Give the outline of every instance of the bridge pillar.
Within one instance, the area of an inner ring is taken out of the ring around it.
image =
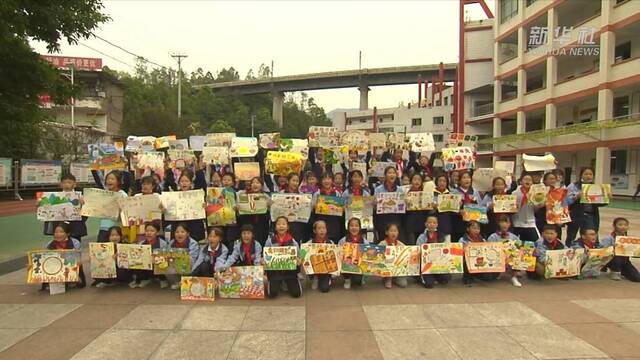
[[[283,115],[284,97],[284,93],[279,92],[272,93],[273,100],[272,115],[272,119],[275,121],[279,128],[283,128]]]
[[[360,96],[359,110],[364,110],[368,109],[368,93],[371,89],[367,87],[369,86],[363,85],[365,86],[359,86]]]

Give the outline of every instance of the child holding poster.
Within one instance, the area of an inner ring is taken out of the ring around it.
[[[228,254],[228,248],[222,243],[223,235],[224,235],[222,229],[218,227],[214,227],[209,229],[207,238],[208,244],[202,247],[199,252],[197,259],[192,265],[192,276],[201,277],[214,277],[214,273],[224,271],[227,269]]]
[[[402,223],[402,214],[393,213],[385,214],[378,214],[374,213],[374,225],[377,235],[378,242],[385,237],[387,226],[392,223],[398,226]],[[374,195],[376,197],[379,193],[390,192],[403,192],[402,188],[397,184],[398,172],[394,166],[388,166],[384,171],[384,182],[375,188]]]
[[[351,196],[370,196],[370,190],[365,186],[363,186],[364,178],[362,172],[359,170],[352,170],[348,176],[348,185],[342,193],[342,197],[346,199]]]
[[[270,215],[268,210],[265,214],[260,214],[238,215],[238,222],[239,226],[250,224],[254,227],[254,239],[259,242],[261,246],[264,246],[268,236],[269,231]],[[246,193],[247,194],[263,194],[268,197],[269,195],[264,192],[264,184],[262,178],[258,177],[254,177],[249,183],[246,189],[237,193],[238,195]]]
[[[497,221],[497,231],[491,234],[487,239],[488,242],[502,242],[510,240],[519,240],[519,237],[515,234],[509,231],[511,226],[511,222],[509,216],[505,214],[500,214]],[[518,271],[511,269],[511,282],[513,286],[518,287],[522,286],[518,278]]]
[[[377,245],[386,246],[405,246],[405,244],[399,240],[400,234],[400,229],[398,224],[394,223],[388,223],[385,228],[385,239]],[[407,277],[387,277],[383,279],[385,288],[390,289],[392,288],[394,283],[401,288],[405,288],[407,285]]]
[[[611,272],[610,275],[611,279],[617,281],[621,280],[621,275],[630,281],[635,282],[640,282],[640,273],[631,262],[629,256],[615,256],[607,266]],[[600,242],[601,246],[604,247],[614,246],[615,248],[616,237],[621,236],[627,236],[627,232],[629,227],[629,222],[626,218],[618,217],[613,220],[613,232],[609,235],[603,238]]]
[[[466,172],[461,173],[459,179],[459,184],[455,189],[450,192],[453,194],[458,194],[462,195],[462,201],[461,208],[467,204],[479,204],[480,200],[479,194],[472,186],[472,178],[471,173],[464,171]],[[464,237],[466,225],[462,218],[462,213],[452,213],[453,224],[452,226],[453,230],[452,239],[458,239],[463,236]]]
[[[432,210],[417,210],[415,211],[407,211],[404,217],[404,222],[403,226],[406,234],[405,239],[408,245],[415,245],[417,237],[425,231],[425,220],[428,214],[432,212]],[[408,192],[422,192],[423,188],[423,177],[418,173],[411,174],[411,183]]]
[[[53,250],[80,250],[81,246],[79,241],[71,236],[71,228],[69,224],[64,222],[59,222],[53,225],[53,239],[46,245],[46,249]],[[80,264],[78,272],[79,276],[79,281],[75,287],[78,288],[84,288],[86,285],[86,281],[82,265]],[[48,283],[42,283],[41,290],[46,290],[48,287]]]
[[[222,177],[221,181],[223,189],[223,194],[232,194],[233,198],[236,199],[237,194],[235,186],[236,182],[236,176],[231,172],[226,172]],[[235,240],[239,237],[237,224],[233,224],[231,225],[227,225],[223,227],[225,235],[224,238],[224,243],[228,248],[232,248]],[[236,216],[237,219],[237,213]]]
[[[568,192],[565,201],[568,206],[572,222],[568,223],[566,243],[568,247],[575,239],[580,229],[584,227],[591,227],[599,232],[600,217],[599,212],[599,206],[604,206],[607,204],[593,204],[581,203],[580,199],[582,194],[582,184],[593,184],[594,173],[593,168],[583,168],[580,174],[580,181],[570,184],[567,188]]]
[[[198,244],[194,239],[190,237],[189,229],[187,225],[181,222],[177,224],[174,233],[174,238],[169,243],[169,248],[174,249],[187,249],[190,256],[191,264],[195,264],[200,252],[200,248]],[[181,284],[179,280],[180,276],[178,274],[175,279],[171,279],[172,284],[171,289],[175,290],[179,289]]]
[[[105,176],[103,185],[98,175],[97,171],[92,170],[97,186],[102,189],[115,192],[119,192],[122,196],[126,197],[127,193],[122,189],[122,172],[118,170],[114,170],[110,172]],[[118,219],[105,218],[101,218],[99,221],[99,231],[97,237],[97,242],[104,242],[108,241],[108,229],[112,227],[117,225],[116,220]]]
[[[474,220],[467,222],[466,233],[457,241],[465,246],[470,243],[486,242],[486,239],[482,238],[480,223]],[[477,273],[473,274],[469,273],[466,263],[466,258],[464,262],[462,281],[464,285],[468,286],[472,286],[476,279],[487,281],[491,281],[495,280],[499,277],[499,273]]]
[[[307,223],[305,222],[291,222],[289,228],[290,226],[290,232],[294,238],[302,239],[311,237],[311,232]],[[287,184],[282,193],[293,194],[300,194],[299,187],[300,189],[300,175],[296,173],[291,173],[287,178]]]
[[[546,250],[560,250],[565,248],[559,238],[559,231],[557,225],[548,224],[544,226],[543,231],[542,238],[536,242],[536,249],[535,253],[537,258],[536,267],[536,276],[530,276],[533,278],[538,279],[543,278],[545,273],[546,255]]]
[[[369,243],[365,236],[363,236],[363,232],[361,227],[361,223],[360,219],[355,217],[350,219],[347,225],[347,232],[346,236],[339,240],[338,244],[341,248],[345,243],[358,244],[367,244]],[[363,285],[363,276],[355,274],[342,274],[344,281],[344,285],[343,285],[345,289],[350,289],[352,284],[359,286]]]
[[[451,212],[442,212],[438,211],[437,206],[438,200],[438,196],[442,194],[449,194],[449,178],[445,175],[441,174],[441,175],[436,176],[435,181],[436,186],[434,190],[434,208],[436,212],[438,220],[438,231],[445,235],[446,241],[451,241],[451,236],[453,229],[452,225],[455,214]]]
[[[547,214],[546,205],[536,209],[535,212],[536,226],[539,232],[541,233],[545,224],[547,224],[546,218]],[[554,190],[557,186],[558,180],[554,172],[547,172],[543,177],[543,184],[550,190],[548,191]],[[559,237],[562,238],[562,228],[559,228],[560,232]]]
[[[78,221],[68,221],[70,228],[70,236],[75,239],[81,241],[83,236],[87,236],[87,230],[86,223],[87,217],[83,215],[82,220]],[[67,173],[63,175],[62,174],[60,182],[61,191],[66,192],[74,192],[76,185],[76,178],[72,173]],[[45,221],[44,224],[44,235],[53,235],[53,227],[56,223],[51,221]]]
[[[132,280],[129,284],[129,287],[134,288],[143,288],[150,284],[152,279],[160,280],[160,288],[167,288],[169,285],[165,275],[154,275],[152,270],[130,270]],[[153,221],[145,224],[145,239],[138,244],[145,245],[151,245],[151,250],[158,249],[165,249],[168,247],[168,243],[160,236],[161,232],[161,227],[158,221]]]
[[[203,207],[207,206],[204,198],[206,190],[206,182],[203,174],[203,170],[199,170],[197,176],[189,169],[184,169],[181,173],[178,179],[178,191],[187,191],[200,189],[204,190],[203,195]],[[185,223],[189,229],[189,232],[192,238],[199,242],[206,238],[206,227],[205,225],[206,219],[202,219],[198,219],[181,221],[175,221],[167,222],[171,227],[171,237],[174,238],[174,233],[178,223],[181,222]]]
[[[328,237],[327,224],[322,220],[318,220],[313,223],[312,229],[313,231],[313,238],[308,242],[315,243],[334,243]],[[314,275],[310,275],[311,281],[311,289],[314,290],[320,289],[319,290],[324,293],[329,292],[331,286],[331,282],[332,274],[316,274]]]
[[[278,296],[281,284],[284,282],[287,286],[287,290],[292,297],[297,298],[302,295],[302,288],[298,277],[299,267],[301,263],[299,256],[296,262],[298,266],[296,270],[288,270],[266,271],[268,282],[267,293],[270,298],[274,298]],[[288,218],[281,216],[275,220],[275,232],[266,240],[265,247],[284,246],[295,246],[299,253],[299,245],[289,232],[289,227]],[[264,263],[264,258],[262,262]]]
[[[91,285],[97,288],[101,288],[114,286],[118,283],[126,283],[130,281],[130,272],[126,269],[122,269],[118,268],[116,263],[116,274],[117,274],[115,279],[94,279]],[[108,231],[109,237],[108,242],[116,244],[113,250],[117,251],[117,244],[122,243],[123,241],[123,236],[121,228],[117,226],[113,226]],[[117,254],[114,251],[113,258],[115,262],[116,260]]]
[[[540,238],[536,227],[535,210],[545,206],[543,205],[535,206],[530,203],[528,197],[533,180],[531,175],[527,173],[523,173],[520,179],[520,185],[513,193],[516,197],[516,205],[519,211],[513,215],[513,233],[519,236],[520,240],[535,242]]]
[[[344,236],[344,211],[342,216],[337,216],[321,214],[316,214],[316,204],[318,203],[318,199],[320,195],[340,197],[341,193],[336,190],[333,184],[333,176],[329,173],[324,173],[321,177],[320,181],[321,183],[320,189],[313,195],[312,204],[312,223],[321,220],[325,222],[328,230],[328,237],[332,242],[336,242],[339,239]]]
[[[262,246],[254,239],[253,226],[249,224],[247,224],[240,227],[240,239],[235,241],[232,252],[227,259],[226,267],[227,269],[233,266],[257,266],[261,265],[262,257]]]
[[[420,246],[424,244],[435,243],[442,243],[447,242],[444,234],[438,231],[438,217],[434,214],[426,216],[425,231],[417,238],[416,245]],[[421,282],[425,288],[432,288],[436,282],[442,285],[446,285],[451,279],[451,274],[423,274],[421,277]]]
[[[488,237],[496,231],[498,227],[498,223],[497,218],[505,214],[496,214],[493,209],[493,199],[494,195],[506,195],[506,188],[507,190],[506,180],[502,177],[495,177],[492,181],[492,190],[486,194],[478,204],[487,208],[488,224],[481,224],[482,232],[483,237]]]

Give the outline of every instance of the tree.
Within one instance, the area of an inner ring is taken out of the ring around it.
[[[235,132],[235,129],[222,119],[219,119],[209,127],[209,132],[214,133],[216,133]]]
[[[60,76],[59,72],[42,59],[29,45],[29,39],[46,42],[48,52],[57,52],[64,37],[69,44],[76,44],[78,40],[88,38],[96,27],[110,18],[102,14],[103,4],[98,0],[39,1],[35,0],[5,0],[0,3],[0,80],[0,146],[0,155],[11,157],[32,157],[37,155],[37,144],[42,133],[40,125],[44,118],[38,107],[39,101],[38,95],[48,94],[55,103],[65,103],[73,94],[73,90],[68,81]]]

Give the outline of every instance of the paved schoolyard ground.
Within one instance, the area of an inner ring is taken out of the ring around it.
[[[212,304],[181,302],[177,291],[161,290],[155,283],[144,289],[116,288],[69,290],[66,294],[51,296],[38,290],[39,286],[25,285],[26,271],[20,270],[0,277],[0,359],[340,359],[640,359],[640,285],[624,281],[617,282],[607,279],[526,281],[523,288],[513,288],[505,278],[493,283],[478,283],[472,288],[463,287],[458,276],[447,286],[428,290],[414,283],[405,289],[384,289],[380,280],[371,278],[363,288],[344,290],[338,280],[327,295],[306,288],[303,298],[291,299],[285,294],[274,300],[217,300]],[[607,209],[602,214],[603,234],[607,233],[613,216],[628,216],[634,223],[638,213],[627,210]],[[639,234],[639,223],[633,233]]]

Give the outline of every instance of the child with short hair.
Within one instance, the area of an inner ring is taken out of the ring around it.
[[[536,248],[535,252],[537,257],[536,270],[537,277],[533,278],[539,279],[544,276],[545,271],[546,257],[546,250],[558,250],[566,248],[562,243],[559,238],[559,230],[557,225],[548,224],[543,227],[543,231],[542,238],[536,242]]]
[[[519,240],[519,237],[515,234],[509,231],[511,224],[510,217],[505,214],[500,214],[497,219],[497,231],[493,233],[488,237],[487,242],[503,242],[511,240]],[[519,271],[511,269],[507,270],[511,273],[511,282],[513,286],[518,287],[522,286],[518,278],[519,274]]]
[[[69,225],[70,229],[70,236],[75,239],[81,242],[83,236],[87,236],[87,229],[86,225],[87,217],[82,215],[82,220],[76,221],[66,221]],[[76,177],[70,173],[66,173],[61,176],[60,185],[61,191],[66,192],[75,192],[76,182]],[[45,221],[44,224],[44,235],[53,235],[53,227],[56,223],[51,221]]]
[[[472,220],[467,222],[466,233],[457,241],[465,246],[470,243],[474,243],[487,242],[481,235],[481,227],[479,221]],[[469,273],[467,268],[466,261],[464,261],[463,270],[464,271],[462,279],[464,284],[468,286],[472,286],[476,278],[485,281],[491,281],[495,280],[499,277],[499,273],[477,273],[473,274]]]
[[[101,288],[115,286],[118,282],[125,283],[130,282],[130,275],[128,269],[121,269],[116,265],[116,279],[95,279],[91,285],[97,288]],[[121,228],[118,226],[114,226],[108,229],[109,238],[108,242],[114,243],[114,249],[113,258],[115,262],[117,259],[117,244],[122,243],[123,241],[123,236]]]
[[[235,241],[232,252],[228,257],[225,268],[229,268],[233,266],[257,266],[261,265],[262,257],[262,246],[254,239],[253,228],[252,224],[245,224],[240,227],[240,239]]]
[[[215,272],[225,271],[227,269],[228,253],[227,247],[222,243],[223,235],[224,235],[222,229],[218,227],[214,227],[209,229],[207,238],[208,244],[202,247],[195,262],[192,267],[192,276],[209,277],[214,277]]]
[[[435,214],[431,214],[426,217],[424,232],[417,237],[416,245],[421,246],[424,244],[437,243],[446,243],[446,236],[438,231],[438,216]],[[421,282],[425,288],[432,288],[436,282],[442,285],[447,285],[451,278],[451,274],[423,274],[421,277]]]
[[[80,250],[81,245],[79,241],[71,236],[71,228],[69,224],[64,222],[56,222],[53,227],[53,239],[46,245],[46,249],[51,250]],[[79,280],[75,287],[78,288],[84,288],[86,285],[86,281],[82,265],[79,259]],[[49,283],[42,283],[41,291],[47,289]]]
[[[347,232],[346,236],[339,240],[338,245],[340,248],[344,243],[359,244],[367,244],[369,243],[365,236],[363,236],[362,230],[361,223],[360,219],[354,217],[349,220],[347,227]],[[343,287],[346,289],[350,289],[352,284],[360,286],[363,284],[363,276],[355,274],[342,274],[344,281]]]
[[[188,250],[193,271],[193,264],[195,264],[197,259],[199,255],[200,248],[198,242],[191,238],[190,233],[188,226],[184,223],[178,223],[174,231],[174,238],[169,243],[169,249],[184,249]],[[173,275],[170,282],[174,282],[171,285],[171,289],[175,290],[180,288],[179,275]]]
[[[145,245],[151,245],[151,250],[158,249],[168,249],[168,244],[160,234],[161,227],[158,221],[152,221],[145,224],[145,239],[138,244]],[[152,270],[131,270],[132,280],[129,284],[129,287],[134,288],[143,288],[150,284],[152,279],[156,279],[159,280],[161,288],[167,288],[169,285],[165,275],[154,275]]]
[[[385,239],[377,245],[386,246],[405,246],[405,244],[399,240],[400,236],[400,229],[398,223],[388,223],[385,228]],[[385,288],[390,289],[392,288],[394,283],[399,287],[404,289],[407,285],[407,277],[387,277],[383,279]]]
[[[313,171],[307,171],[305,174],[304,178],[304,182],[299,188],[300,193],[305,194],[313,194],[319,190],[318,183],[318,179],[316,175]]]
[[[327,225],[323,220],[317,220],[312,224],[313,238],[308,242],[321,244],[324,243],[333,243],[333,241],[328,238]],[[329,291],[331,286],[331,274],[317,274],[308,276],[312,279],[311,288],[313,290],[319,289],[321,292],[325,293]]]
[[[266,271],[268,282],[267,293],[270,298],[274,298],[278,296],[281,284],[284,282],[287,286],[287,290],[292,297],[297,298],[301,296],[302,292],[302,288],[298,277],[300,261],[298,256],[297,263],[298,266],[296,270],[288,270]],[[273,234],[269,236],[264,247],[291,246],[295,246],[299,254],[299,245],[289,232],[289,226],[288,219],[284,216],[279,216],[274,223],[275,229]],[[264,258],[261,260],[264,262]]]
[[[640,282],[640,273],[630,261],[630,257],[622,256],[614,256],[611,262],[606,266],[610,271],[610,278],[617,281],[621,280],[621,275],[630,281],[635,282]],[[613,232],[609,235],[600,240],[601,247],[615,246],[616,236],[627,236],[629,226],[629,222],[626,218],[618,217],[613,220]]]

